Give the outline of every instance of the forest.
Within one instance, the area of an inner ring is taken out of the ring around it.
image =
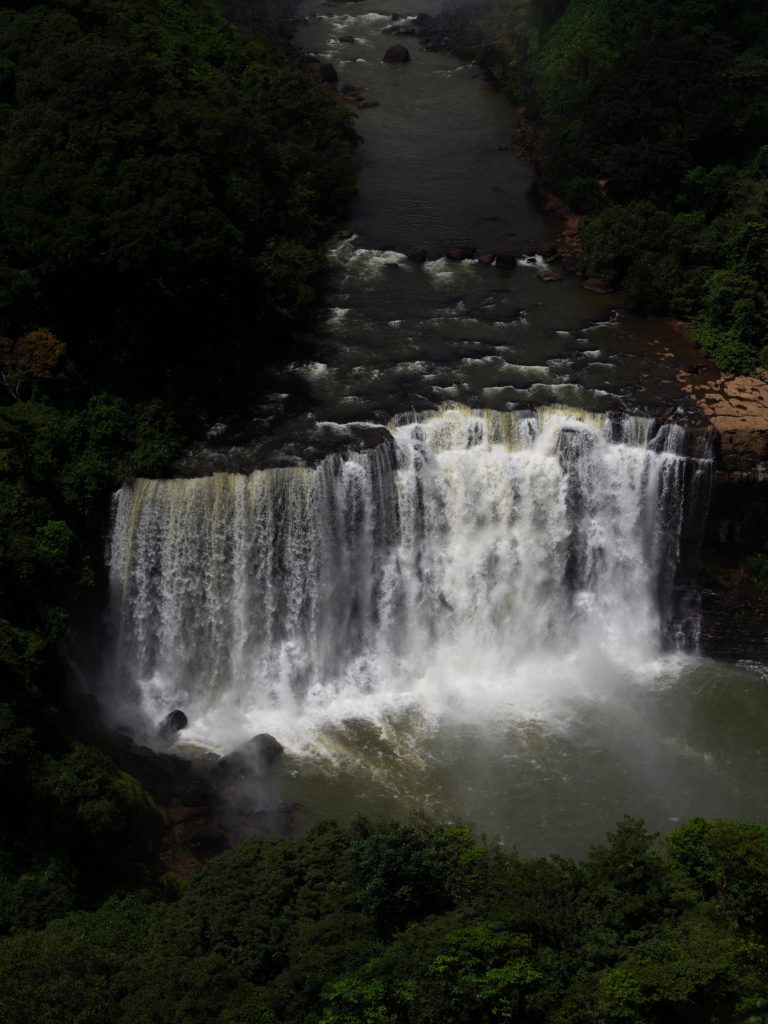
[[[244,840],[187,880],[158,866],[164,823],[155,801],[101,749],[82,740],[66,706],[59,646],[74,610],[100,580],[99,551],[111,493],[127,476],[161,474],[219,412],[245,407],[255,382],[294,350],[296,330],[315,299],[323,244],[354,191],[355,120],[333,94],[302,75],[297,57],[254,17],[254,4],[235,4],[246,32],[210,0],[8,0],[0,11],[0,771],[4,789],[0,831],[0,1021],[57,1024],[315,1022],[329,1024],[525,1021],[557,1024],[758,1021],[768,1004],[768,826],[694,819],[660,840],[629,818],[583,860],[525,859],[460,825],[380,822],[324,823],[302,838],[265,837]],[[726,371],[752,371],[768,355],[768,11],[758,0],[502,0],[483,9],[484,63],[499,84],[543,124],[543,176],[582,215],[582,268],[621,287],[631,310],[690,319],[702,346]]]
[[[96,912],[70,914],[37,931],[22,931],[0,943],[0,1018],[20,1024],[380,1024],[489,1024],[498,1020],[535,1024],[697,1024],[763,1020],[768,996],[768,827],[695,819],[671,832],[663,844],[628,817],[582,863],[561,859],[522,859],[456,825],[437,827],[426,822],[375,824],[361,817],[346,829],[327,822],[299,840],[276,837],[243,840],[185,883],[167,876],[158,888],[110,898]]]
[[[127,475],[158,474],[218,413],[242,406],[271,364],[291,351],[295,324],[314,298],[321,243],[356,184],[349,155],[358,140],[350,114],[329,92],[311,84],[271,36],[240,31],[207,0],[68,0],[47,4],[7,2],[0,12],[0,532],[0,764],[6,794],[0,828],[0,931],[13,922],[31,925],[102,898],[118,886],[145,881],[153,871],[162,823],[157,810],[136,781],[118,770],[108,756],[76,739],[65,710],[58,648],[74,605],[94,586],[111,493]]]
[[[671,3],[660,0],[514,0],[490,5],[481,16],[486,43],[481,57],[496,81],[544,127],[541,170],[546,184],[583,216],[581,268],[586,274],[606,278],[621,288],[626,308],[636,313],[672,314],[693,323],[699,345],[726,371],[745,373],[766,362],[768,327],[768,11],[760,0],[677,0]]]

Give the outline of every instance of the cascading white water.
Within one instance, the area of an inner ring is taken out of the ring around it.
[[[644,670],[661,655],[670,608],[669,600],[678,562],[686,490],[709,466],[684,458],[684,429],[668,424],[652,437],[653,421],[556,408],[497,414],[448,405],[436,413],[396,418],[390,426],[393,442],[370,450],[327,458],[316,468],[288,468],[178,480],[137,480],[117,493],[110,559],[117,680],[140,693],[144,711],[155,721],[175,705],[185,708],[198,738],[221,746],[264,728],[299,746],[327,722],[380,715],[387,709],[418,707],[420,715],[529,715],[586,689],[610,688],[611,680]]]

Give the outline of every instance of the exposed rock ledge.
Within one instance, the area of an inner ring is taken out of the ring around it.
[[[761,377],[708,374],[705,381],[681,373],[677,376],[683,390],[715,430],[718,448],[714,489],[711,498],[699,573],[702,601],[700,646],[705,654],[730,660],[749,659],[768,662],[768,595],[755,577],[751,565],[754,556],[765,554],[768,543],[768,382]]]
[[[758,376],[737,376],[722,374],[715,379],[695,383],[683,372],[678,375],[684,392],[688,395],[719,435],[718,479],[722,483],[760,483],[768,481],[768,381]]]

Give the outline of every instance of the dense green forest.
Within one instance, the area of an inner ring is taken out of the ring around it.
[[[268,364],[290,352],[294,324],[313,297],[321,243],[355,184],[349,155],[357,139],[350,115],[330,93],[310,83],[268,37],[238,31],[209,0],[71,0],[38,4],[17,0],[0,9],[0,602],[0,766],[5,791],[0,826],[0,928],[35,924],[122,887],[145,882],[154,863],[161,824],[159,813],[135,782],[102,754],[76,741],[64,722],[57,648],[78,595],[94,581],[88,553],[92,535],[98,544],[110,493],[127,474],[158,474],[213,415],[246,403]]]
[[[326,823],[301,840],[270,837],[242,841],[181,887],[168,885],[164,902],[143,891],[107,901],[97,912],[73,914],[0,943],[0,1019],[17,1024],[490,1024],[499,1020],[543,1024],[720,1024],[763,1020],[768,987],[768,827],[696,819],[673,831],[661,846],[638,823],[626,818],[582,863],[559,859],[524,860],[473,838],[465,827],[436,828],[425,823],[373,825],[361,819],[347,829]]]
[[[482,15],[488,41],[483,59],[499,83],[544,126],[542,171],[547,184],[586,217],[581,230],[583,271],[610,280],[622,288],[627,308],[640,313],[676,314],[694,322],[698,341],[723,369],[742,373],[768,361],[768,10],[760,0],[510,0],[493,4]]]

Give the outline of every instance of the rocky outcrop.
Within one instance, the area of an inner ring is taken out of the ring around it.
[[[494,264],[497,268],[515,270],[517,266],[517,254],[512,251],[498,251],[494,253]]]
[[[398,63],[403,64],[409,62],[411,58],[409,50],[404,46],[400,44],[395,44],[387,49],[382,59],[387,63]]]
[[[176,734],[186,728],[188,724],[188,720],[186,715],[181,709],[175,709],[167,715],[159,727],[159,733],[161,738],[168,739],[174,738]]]
[[[605,294],[609,293],[613,290],[610,282],[604,279],[591,277],[584,280],[583,287],[586,289],[601,294]]]
[[[722,484],[768,483],[768,381],[758,376],[739,376],[724,374],[700,374],[695,378],[684,371],[677,375],[685,392],[718,435],[717,452],[718,480]]]
[[[338,81],[338,74],[333,64],[329,63],[309,63],[304,65],[303,70],[305,74],[313,80],[320,84],[335,85]]]
[[[263,776],[266,772],[283,752],[284,748],[274,737],[268,734],[258,734],[237,748],[230,754],[220,760],[217,765],[218,771],[228,778],[238,778],[243,779],[254,776]]]
[[[426,248],[420,247],[415,247],[409,251],[407,255],[409,260],[419,263],[423,263],[427,261],[428,257],[428,252]]]
[[[768,482],[745,482],[721,471],[715,483],[709,510],[707,534],[701,558],[701,624],[700,647],[705,654],[730,660],[751,659],[768,662],[768,594],[759,581],[754,570],[754,560],[765,554],[768,541]]]
[[[712,431],[715,469],[698,577],[701,588],[701,626],[700,647],[705,654],[730,660],[748,659],[768,661],[768,596],[755,573],[754,562],[768,552],[768,382],[761,378],[722,374],[707,364],[703,363],[680,371],[678,375],[682,390]]]
[[[446,253],[447,258],[454,261],[460,261],[474,258],[476,251],[476,247],[468,244],[454,245]]]

